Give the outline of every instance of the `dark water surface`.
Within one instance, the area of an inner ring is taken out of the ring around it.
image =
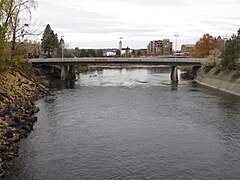
[[[30,136],[19,143],[20,148],[19,157],[15,159],[10,175],[7,179],[28,180],[63,180],[94,179],[98,180],[107,179],[127,179],[131,180],[146,179],[150,180],[160,179],[185,179],[240,179],[240,98],[236,96],[199,86],[187,80],[181,80],[178,85],[169,82],[169,68],[156,68],[131,69],[105,69],[86,74],[81,74],[81,78],[75,82],[52,82],[52,88],[53,96],[49,96],[37,102],[41,110],[37,115],[38,119]]]

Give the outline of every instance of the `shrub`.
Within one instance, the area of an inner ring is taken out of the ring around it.
[[[206,60],[203,64],[203,66],[210,66],[214,67],[213,66],[215,67],[220,65],[221,61],[221,51],[219,49],[215,49],[210,51],[210,54],[207,58],[207,62]]]

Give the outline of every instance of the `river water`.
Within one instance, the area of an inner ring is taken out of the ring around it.
[[[189,80],[182,80],[177,84],[171,84],[169,77],[170,69],[165,67],[147,67],[143,68],[119,68],[114,69],[100,68],[94,71],[80,75],[80,79],[74,82],[68,82],[52,81],[51,86],[52,95],[38,101],[37,105],[41,110],[37,115],[39,119],[29,137],[20,141],[19,157],[14,160],[8,179],[25,180],[71,180],[92,179],[96,180],[109,179],[145,180],[170,179],[182,180],[193,179],[240,179],[240,98],[236,96],[194,84]]]

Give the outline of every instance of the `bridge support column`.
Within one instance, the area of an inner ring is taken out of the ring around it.
[[[75,69],[74,65],[69,65],[71,66],[61,66],[61,80],[74,80],[75,78]]]
[[[68,80],[75,80],[76,76],[75,72],[75,68],[74,65],[70,65],[69,68],[68,76]]]
[[[171,81],[176,82],[178,82],[178,75],[177,66],[172,66],[171,75]]]
[[[68,67],[66,66],[61,66],[61,80],[66,80],[68,76]]]
[[[80,79],[80,73],[78,72],[76,72],[75,77],[76,75],[76,79]]]

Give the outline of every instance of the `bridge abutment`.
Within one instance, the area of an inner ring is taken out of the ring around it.
[[[178,82],[178,75],[177,66],[172,66],[171,75],[171,81],[176,82]]]
[[[191,71],[191,73],[194,79],[196,77],[197,75],[198,70],[202,67],[200,66],[194,66]]]

